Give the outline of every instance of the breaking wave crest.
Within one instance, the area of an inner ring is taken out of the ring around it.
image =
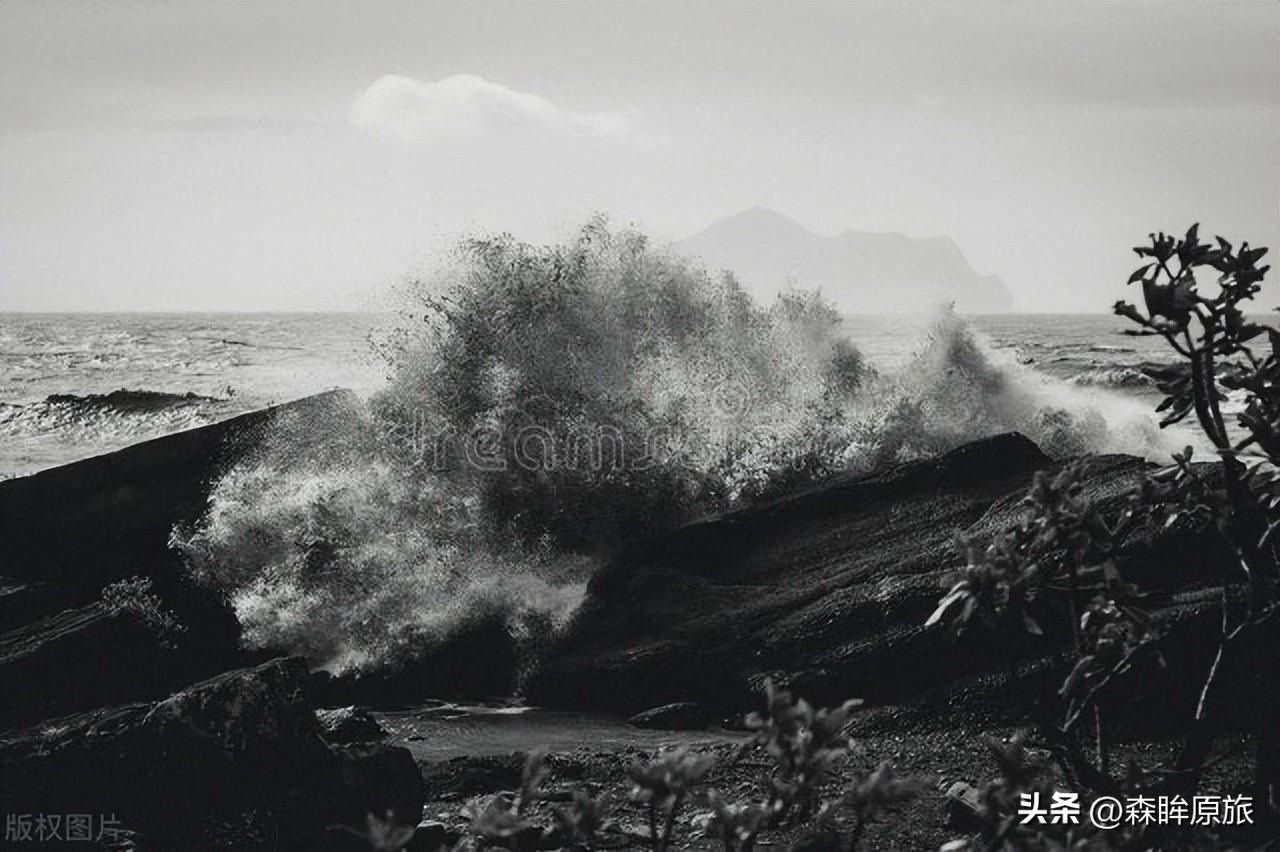
[[[1156,380],[1139,368],[1131,367],[1108,367],[1088,369],[1077,374],[1071,378],[1071,383],[1079,385],[1124,388],[1134,388],[1143,389],[1156,387]]]
[[[1019,430],[1054,455],[1117,451],[1159,457],[1170,447],[1142,403],[1042,375],[994,346],[949,311],[939,317],[906,367],[878,371],[864,362],[838,315],[817,296],[791,292],[769,307],[755,306],[730,277],[714,277],[685,260],[656,252],[637,234],[609,232],[597,221],[566,246],[536,249],[505,237],[469,243],[442,281],[415,291],[411,322],[382,346],[392,370],[387,388],[372,398],[282,414],[257,450],[215,484],[204,520],[173,538],[196,573],[223,589],[238,614],[247,644],[305,654],[315,666],[335,672],[368,670],[410,659],[478,618],[503,617],[514,636],[534,639],[566,622],[580,601],[595,560],[634,537],[770,496],[823,477],[935,454],[984,436]]]
[[[991,434],[1016,430],[1035,441],[1049,455],[1062,458],[1089,453],[1125,453],[1150,458],[1165,458],[1180,443],[1159,428],[1148,404],[1104,388],[1087,386],[1055,378],[1018,361],[1015,353],[998,349],[964,319],[946,311],[935,322],[912,361],[901,372],[886,378],[876,405],[889,406],[877,439],[896,449],[894,457],[932,455]]]
[[[97,443],[109,437],[137,440],[155,434],[202,425],[209,422],[209,407],[223,400],[191,393],[182,394],[147,390],[120,389],[104,394],[53,394],[38,402],[24,403],[0,403],[0,436],[23,437],[57,432],[81,444]]]

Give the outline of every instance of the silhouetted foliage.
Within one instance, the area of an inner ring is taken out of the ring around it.
[[[1267,249],[1201,243],[1194,225],[1181,240],[1161,233],[1134,251],[1149,261],[1128,279],[1142,285],[1144,309],[1118,301],[1116,313],[1163,337],[1183,361],[1161,379],[1163,427],[1191,416],[1216,450],[1217,461],[1197,465],[1190,447],[1172,457],[1173,464],[1149,476],[1128,507],[1107,518],[1081,497],[1077,481],[1085,461],[1065,466],[1056,476],[1038,475],[1028,497],[1023,521],[984,546],[967,541],[968,566],[954,579],[929,621],[960,633],[976,625],[1002,632],[1013,660],[1023,636],[1043,633],[1034,606],[1046,598],[1064,597],[1075,662],[1050,704],[1057,707],[1057,720],[1040,728],[1065,777],[1084,795],[1194,794],[1226,723],[1225,705],[1250,722],[1256,750],[1254,799],[1261,837],[1270,836],[1280,808],[1280,537],[1280,330],[1247,319],[1242,309],[1259,291],[1268,267],[1257,265]],[[1102,700],[1131,672],[1162,663],[1162,626],[1145,605],[1150,596],[1124,581],[1117,566],[1118,544],[1139,524],[1158,530],[1177,525],[1220,537],[1238,563],[1219,577],[1221,618],[1217,654],[1206,671],[1178,673],[1200,683],[1199,700],[1173,765],[1158,768],[1130,765],[1118,774],[1110,762]],[[1021,793],[1049,793],[1046,771],[1019,747],[997,753],[1002,778],[985,789],[981,814],[985,827],[980,837],[948,848],[1143,848],[1181,829],[1161,826],[1094,833],[1089,826],[1030,831],[1013,820],[1015,802]],[[1235,393],[1242,403],[1234,424],[1228,425],[1221,403]],[[1202,293],[1196,270],[1218,272],[1212,295]],[[1080,722],[1092,718],[1093,755],[1083,750]],[[1203,843],[1196,829],[1185,829],[1179,843]],[[1017,663],[1010,663],[1011,688]]]

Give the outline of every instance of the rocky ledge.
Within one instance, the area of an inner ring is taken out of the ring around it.
[[[218,675],[153,703],[133,703],[47,720],[37,726],[0,735],[0,786],[4,788],[7,814],[109,814],[139,847],[150,849],[368,849],[358,836],[369,831],[370,813],[392,824],[411,827],[419,821],[426,794],[421,776],[408,750],[375,743],[340,745],[327,742],[306,694],[310,678],[303,659],[286,658]]]
[[[525,686],[529,702],[546,706],[634,713],[663,703],[694,702],[729,712],[754,706],[765,678],[786,683],[814,701],[831,704],[853,696],[880,703],[965,695],[1005,662],[992,637],[977,633],[957,642],[924,627],[949,574],[962,565],[958,534],[985,540],[1014,523],[1033,474],[1061,466],[1021,435],[1005,434],[971,443],[938,458],[907,463],[880,473],[837,480],[773,503],[691,525],[630,550],[606,566],[591,581],[585,601],[567,632],[542,655],[540,666]],[[1226,557],[1198,538],[1173,532],[1127,545],[1124,571],[1168,593],[1164,613],[1177,623],[1170,643],[1190,655],[1205,653],[1193,637],[1213,607],[1205,602],[1212,566]],[[1128,456],[1105,456],[1092,460],[1081,482],[1086,497],[1114,506],[1126,499],[1150,465]],[[1047,635],[1029,649],[1027,662],[1052,659],[1065,645],[1065,636]]]

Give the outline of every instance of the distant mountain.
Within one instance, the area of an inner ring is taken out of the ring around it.
[[[701,259],[710,269],[730,269],[747,291],[766,300],[789,285],[819,290],[846,313],[890,313],[926,311],[939,304],[955,301],[957,311],[968,313],[1002,312],[1011,309],[1011,295],[998,275],[978,275],[956,245],[948,238],[912,238],[900,234],[848,231],[833,237],[818,236],[778,212],[757,208],[728,217],[674,246],[679,253]]]

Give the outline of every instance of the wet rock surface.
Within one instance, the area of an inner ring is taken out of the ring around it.
[[[631,714],[664,702],[695,701],[728,713],[752,707],[766,679],[788,685],[814,702],[832,704],[853,696],[880,702],[907,700],[939,691],[952,692],[999,668],[1003,659],[997,639],[980,631],[954,642],[924,627],[949,575],[962,564],[958,533],[985,540],[1014,523],[1034,472],[1060,467],[1024,436],[1009,434],[978,441],[934,459],[911,462],[880,473],[829,482],[776,502],[688,526],[629,550],[593,576],[585,601],[565,634],[547,650],[526,688],[530,702],[550,707],[587,708]],[[1153,543],[1132,542],[1124,568],[1126,576],[1184,596],[1167,604],[1178,618],[1203,612],[1207,604],[1193,598],[1212,576],[1212,565],[1224,558],[1199,540],[1170,534]],[[1086,497],[1114,507],[1126,501],[1148,465],[1127,455],[1094,458],[1080,482]],[[1067,637],[1048,634],[1029,646],[1028,660],[1054,656]]]

